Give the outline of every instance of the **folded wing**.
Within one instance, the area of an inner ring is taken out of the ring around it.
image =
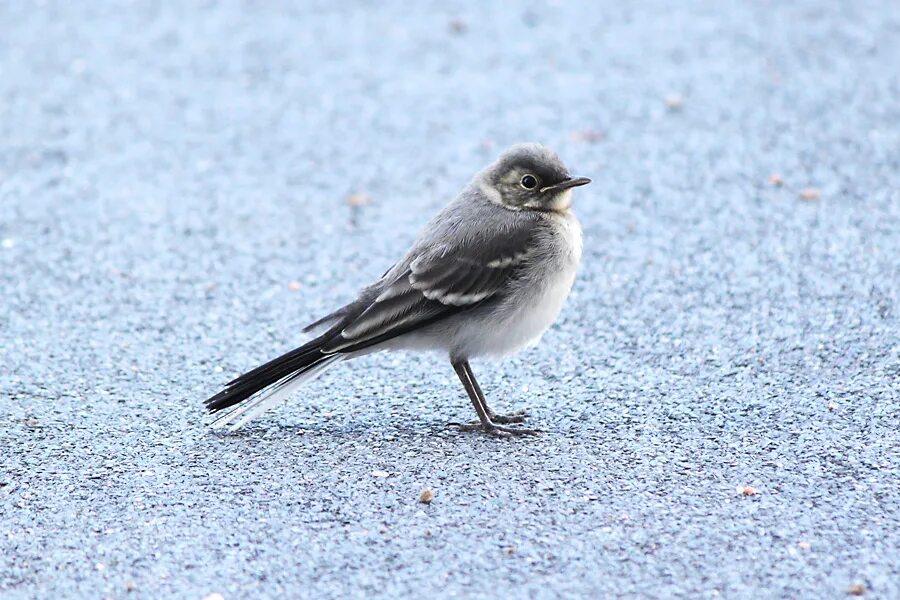
[[[533,235],[523,232],[509,234],[491,244],[475,245],[478,251],[442,246],[431,248],[415,256],[404,269],[385,278],[372,293],[374,298],[346,316],[339,331],[321,348],[324,353],[357,351],[491,300],[506,286],[531,255]]]

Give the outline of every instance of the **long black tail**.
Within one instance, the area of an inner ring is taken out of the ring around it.
[[[330,357],[321,352],[321,347],[327,340],[327,336],[323,335],[238,377],[227,384],[224,390],[208,399],[205,403],[208,410],[213,413],[235,405],[243,401],[257,393],[291,376],[298,376]]]

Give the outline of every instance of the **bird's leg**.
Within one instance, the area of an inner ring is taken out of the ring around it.
[[[460,380],[463,384],[477,414],[482,427],[487,430],[493,425],[479,394],[476,390],[474,380],[470,378],[466,366],[467,362],[453,362],[452,364],[455,371]]]
[[[535,430],[511,428],[496,424],[491,419],[479,393],[475,380],[467,361],[453,361],[452,364],[460,380],[463,384],[479,418],[479,423],[468,425],[456,424],[463,431],[481,430],[491,434],[500,435],[536,435],[540,432]]]
[[[462,364],[470,381],[473,385],[474,389],[480,400],[482,406],[485,410],[489,418],[493,423],[506,424],[524,422],[529,413],[524,409],[508,414],[500,414],[494,413],[488,405],[485,396],[480,387],[476,379],[469,363],[465,360]]]

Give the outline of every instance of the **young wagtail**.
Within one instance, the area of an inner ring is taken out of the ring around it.
[[[427,225],[406,255],[373,284],[363,289],[355,300],[303,329],[322,332],[308,343],[238,377],[205,403],[211,413],[237,406],[214,421],[213,426],[235,430],[288,397],[296,389],[339,362],[373,352],[398,349],[445,351],[477,412],[479,423],[460,427],[496,434],[536,434],[535,430],[504,426],[524,421],[525,414],[497,415],[489,408],[468,361],[479,356],[504,356],[536,343],[555,320],[573,284],[582,251],[581,227],[570,209],[572,188],[590,183],[589,178],[573,177],[555,153],[537,143],[514,146],[474,177],[465,190]]]

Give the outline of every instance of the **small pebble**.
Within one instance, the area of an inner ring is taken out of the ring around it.
[[[422,490],[422,491],[419,497],[419,502],[426,504],[430,504],[435,496],[433,492],[430,488],[426,488]]]
[[[347,204],[352,207],[360,207],[365,206],[371,203],[371,198],[367,194],[361,193],[354,193],[347,196],[346,201]]]
[[[463,20],[459,18],[454,18],[449,21],[448,26],[451,32],[457,34],[461,34],[465,32],[468,28],[467,23]]]
[[[673,93],[667,95],[664,99],[665,104],[667,108],[671,111],[675,111],[679,110],[683,108],[684,102],[684,98],[681,94]]]
[[[578,142],[595,143],[602,141],[605,137],[605,135],[602,131],[590,129],[574,131],[571,135],[573,140]]]
[[[804,188],[799,191],[798,194],[800,198],[807,201],[811,201],[818,200],[821,195],[819,189],[808,187],[810,188]]]

